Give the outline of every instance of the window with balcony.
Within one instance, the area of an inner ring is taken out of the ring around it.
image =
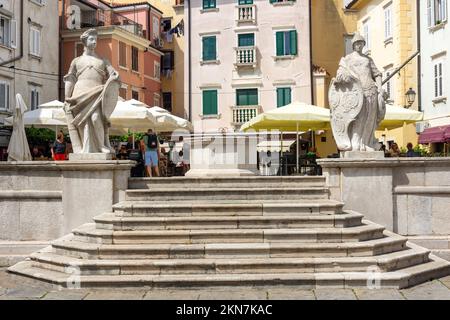
[[[218,91],[216,90],[204,90],[202,94],[203,98],[202,109],[203,115],[217,115],[218,113]]]
[[[269,0],[269,2],[273,4],[276,3],[292,3],[296,1],[294,0]]]
[[[132,70],[138,72],[139,70],[139,49],[133,46],[131,47],[132,59]]]
[[[126,43],[120,42],[119,43],[119,66],[125,68],[127,67],[127,47]]]
[[[285,88],[277,88],[277,107],[279,108],[287,105],[291,103],[291,88],[287,87]]]
[[[9,111],[10,109],[10,82],[5,80],[0,80],[0,110],[4,110]]]
[[[203,0],[203,9],[211,9],[216,8],[216,0]]]
[[[427,17],[428,27],[432,27],[437,26],[447,21],[448,17],[447,0],[426,0],[427,2]]]
[[[257,106],[258,104],[258,89],[237,89],[236,92],[236,105],[239,106]]]
[[[170,77],[174,68],[174,51],[165,51],[163,56],[161,57],[162,65],[162,72],[165,77]]]
[[[202,60],[205,61],[213,61],[217,60],[217,47],[216,36],[206,36],[202,38],[202,43],[203,47],[202,52]]]
[[[280,57],[281,56],[293,56],[297,55],[297,31],[295,30],[292,30],[288,31],[282,31],[276,32],[276,56]]]
[[[238,17],[237,22],[239,23],[243,23],[250,22],[255,23],[256,21],[256,6],[253,4],[253,0],[238,0],[238,4],[237,8],[238,12]]]
[[[255,37],[253,33],[247,34],[238,34],[238,46],[236,50],[237,57],[236,65],[238,66],[255,65],[256,63]]]

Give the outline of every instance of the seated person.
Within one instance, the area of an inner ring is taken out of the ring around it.
[[[399,148],[397,143],[393,143],[390,150],[389,151],[391,157],[400,157],[401,152]]]
[[[408,143],[407,146],[407,150],[408,150],[406,154],[406,157],[418,157],[421,155],[413,150],[413,145],[412,143]]]
[[[39,160],[39,159],[43,157],[43,155],[41,151],[40,151],[38,147],[33,147],[31,154],[32,156],[33,161]]]
[[[129,155],[128,153],[125,145],[122,145],[119,150],[119,151],[116,156],[117,160],[128,160],[128,155]]]

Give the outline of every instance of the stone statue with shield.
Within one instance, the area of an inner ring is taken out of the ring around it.
[[[382,87],[382,75],[375,65],[373,60],[362,52],[366,42],[364,38],[359,34],[355,34],[352,42],[354,52],[341,59],[336,78],[332,80],[329,93],[329,98],[331,110],[331,122],[333,133],[335,139],[339,150],[345,154],[350,151],[357,152],[371,152],[378,151],[380,147],[375,138],[374,133],[385,116],[386,110],[385,102],[386,94]]]
[[[109,140],[110,117],[114,110],[118,100],[119,91],[121,84],[118,73],[112,66],[109,61],[98,56],[95,52],[97,44],[98,32],[94,29],[90,29],[83,33],[80,38],[84,46],[84,53],[72,61],[68,74],[64,77],[65,85],[65,108],[69,132],[72,143],[74,154],[99,154],[107,155],[105,159],[113,152]]]

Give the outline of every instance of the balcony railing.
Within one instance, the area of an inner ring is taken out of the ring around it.
[[[68,23],[64,26],[68,29],[73,30],[87,28],[92,28],[106,26],[119,26],[122,28],[139,36],[143,36],[143,26],[130,19],[115,12],[111,10],[103,10],[99,9],[97,10],[85,11],[81,11],[81,13],[78,22],[74,11],[73,15],[69,14],[66,15],[66,20]]]
[[[256,5],[252,4],[248,5],[238,5],[237,7],[238,17],[237,22],[239,23],[243,23],[247,22],[256,23]]]
[[[247,122],[258,115],[260,113],[261,107],[259,106],[233,106],[231,107],[233,115],[232,125],[237,126],[239,126]]]
[[[235,48],[236,52],[236,61],[235,65],[238,67],[243,67],[247,66],[254,67],[256,66],[256,47],[254,46],[249,46],[247,47],[239,47]]]

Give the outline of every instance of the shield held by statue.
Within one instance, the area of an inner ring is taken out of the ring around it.
[[[106,83],[103,90],[102,95],[102,112],[104,119],[109,120],[109,119],[114,111],[118,101],[120,86],[121,88],[121,84],[120,80],[114,78],[110,78]]]
[[[352,124],[361,112],[364,101],[364,94],[362,86],[359,80],[353,79],[349,82],[341,83],[333,79],[330,86],[329,95],[329,100],[331,112],[331,124],[334,137],[339,150],[344,151],[351,151],[352,148],[351,143],[351,134],[350,129]]]

